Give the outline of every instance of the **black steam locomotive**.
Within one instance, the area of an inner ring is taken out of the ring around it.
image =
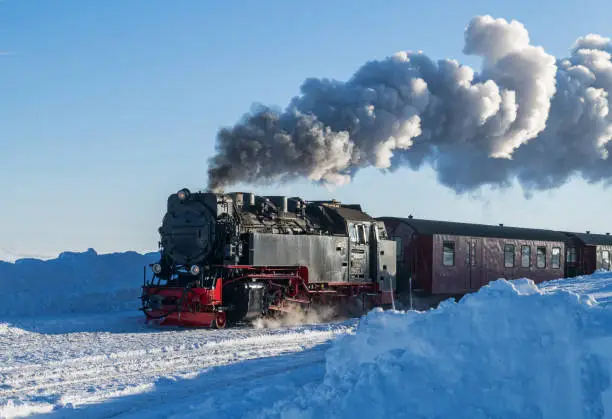
[[[251,193],[234,193],[222,194],[206,192],[191,193],[187,188],[168,197],[167,210],[160,228],[160,261],[152,266],[153,277],[144,283],[142,298],[144,312],[148,319],[163,323],[224,328],[229,323],[280,312],[307,309],[314,304],[333,305],[348,299],[371,305],[388,304],[392,296],[396,266],[396,244],[389,239],[383,222],[376,220],[361,210],[360,205],[346,205],[336,201],[306,201],[298,197],[270,196],[257,196]]]

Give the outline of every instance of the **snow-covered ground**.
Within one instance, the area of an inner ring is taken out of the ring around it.
[[[288,328],[273,330],[246,328],[221,331],[211,330],[186,330],[151,327],[144,325],[138,313],[129,312],[106,315],[90,315],[77,318],[34,319],[0,326],[0,407],[0,414],[22,413],[29,410],[42,412],[103,401],[110,398],[135,394],[153,390],[161,383],[182,378],[193,378],[218,366],[243,362],[247,360],[301,352],[331,339],[339,333],[344,333],[350,325],[340,324]],[[323,353],[319,351],[309,356],[303,354],[280,364],[281,371],[313,362],[323,362]],[[251,378],[256,371],[245,369],[233,374],[237,380]],[[280,366],[273,363],[258,367],[257,374],[268,374]]]
[[[536,287],[530,280],[497,281],[457,303],[445,302],[437,309],[424,312],[397,312],[374,310],[361,319],[327,324],[294,326],[270,329],[240,328],[221,331],[169,328],[145,325],[131,298],[142,282],[142,267],[156,256],[132,254],[97,255],[92,251],[80,254],[70,253],[51,261],[20,261],[15,264],[0,264],[0,417],[35,415],[55,417],[254,418],[382,417],[429,418],[612,418],[612,273],[600,272],[588,277],[552,281]],[[52,289],[61,279],[75,289],[66,295]],[[19,297],[16,304],[14,290],[21,296],[31,292],[30,299]],[[8,317],[8,307],[20,314]],[[34,273],[44,271],[44,280]]]

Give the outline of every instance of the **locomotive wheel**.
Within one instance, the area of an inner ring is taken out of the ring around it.
[[[217,329],[224,329],[227,325],[227,316],[225,312],[218,312],[214,321],[213,322],[213,327]]]

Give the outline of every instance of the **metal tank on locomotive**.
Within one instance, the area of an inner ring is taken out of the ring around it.
[[[278,312],[310,307],[314,304],[332,305],[347,299],[371,305],[388,303],[393,291],[396,267],[395,242],[388,239],[384,223],[376,220],[361,210],[360,205],[345,205],[335,201],[306,201],[297,197],[270,196],[264,197],[248,193],[231,193],[191,192],[186,188],[168,197],[167,210],[160,228],[160,261],[151,266],[154,276],[143,285],[142,308],[148,319],[165,324],[223,327],[230,323]]]

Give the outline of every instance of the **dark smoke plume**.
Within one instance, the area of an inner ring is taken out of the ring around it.
[[[609,184],[612,177],[612,164],[608,158],[612,145],[612,117],[609,113],[609,94],[612,90],[612,41],[593,33],[578,39],[567,58],[558,59],[546,53],[543,48],[530,45],[528,32],[520,22],[481,16],[472,19],[465,31],[464,53],[483,57],[481,73],[452,60],[434,61],[421,53],[401,52],[384,60],[367,62],[346,82],[323,79],[308,79],[301,86],[301,95],[294,98],[284,112],[263,108],[251,113],[233,127],[219,130],[216,155],[209,162],[209,189],[218,190],[237,182],[258,183],[305,178],[322,183],[341,184],[349,181],[358,169],[370,166],[391,170],[406,165],[416,170],[427,163],[437,171],[439,181],[458,192],[467,192],[485,184],[507,186],[516,178],[526,191],[554,188],[563,185],[572,175],[579,175],[591,182],[604,181]]]

